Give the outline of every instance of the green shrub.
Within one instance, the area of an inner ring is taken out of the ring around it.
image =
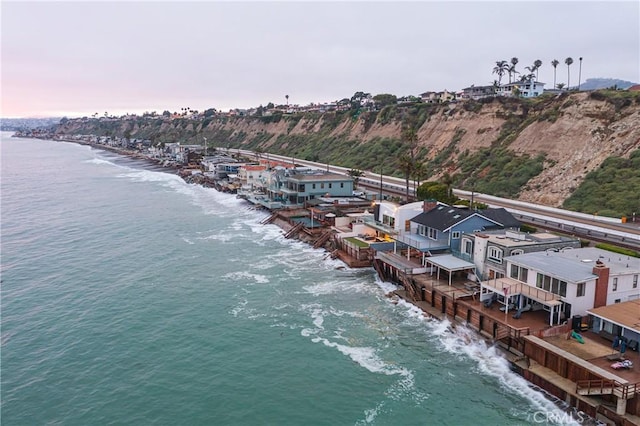
[[[635,257],[640,257],[640,252],[633,250],[619,247],[611,244],[603,243],[599,243],[594,246],[597,248],[628,256]]]

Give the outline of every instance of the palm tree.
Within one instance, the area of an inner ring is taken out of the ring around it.
[[[580,91],[581,81],[581,70],[583,57],[579,57],[579,76],[578,91]]]
[[[398,167],[404,174],[406,182],[406,197],[407,203],[409,200],[409,187],[410,177],[412,173],[414,166],[414,162],[412,157],[407,153],[401,155],[398,159]]]
[[[565,84],[563,83],[558,83],[557,86],[558,89],[561,90],[564,88]]]
[[[354,189],[356,189],[359,181],[359,178],[363,176],[364,174],[365,173],[361,170],[357,169],[352,169],[348,171],[348,175],[353,178],[354,182]]]
[[[406,191],[407,203],[409,200],[409,180],[414,168],[415,158],[415,153],[417,146],[417,142],[418,138],[415,129],[411,127],[406,127],[402,134],[402,138],[408,151],[399,158],[400,169],[404,172],[406,181]]]
[[[288,107],[288,102],[289,96],[288,94],[286,95],[285,96],[287,105]]]
[[[515,74],[519,74],[518,73],[515,68],[519,61],[517,57],[512,57],[510,61],[511,65],[509,72],[510,74],[510,76],[512,72],[515,80]]]
[[[556,59],[555,59],[551,61],[551,65],[553,66],[554,70],[554,83],[553,87],[556,88],[556,74],[557,66],[559,63],[560,62]]]
[[[453,201],[453,195],[451,190],[452,188],[451,187],[454,181],[452,176],[447,172],[446,171],[442,177],[442,183],[446,185],[447,189],[447,203],[452,203]]]
[[[538,81],[538,73],[539,69],[542,65],[543,64],[541,60],[540,59],[536,59],[534,62],[534,65],[536,69],[536,81]]]
[[[568,73],[568,79],[567,86],[567,90],[570,90],[570,67],[573,62],[573,60],[571,57],[567,57],[565,60],[565,64],[567,65]]]
[[[515,65],[510,65],[507,70],[509,75],[509,83],[513,82],[512,81],[512,74],[513,76],[513,80],[515,81],[515,75],[520,73],[515,69]]]
[[[498,84],[501,84],[501,79],[504,74],[508,69],[509,67],[507,62],[503,60],[499,61],[496,61],[496,65],[493,69],[493,73],[497,74],[499,78],[498,80]]]
[[[414,197],[418,198],[417,197],[417,191],[421,181],[427,177],[428,170],[423,162],[419,162],[413,165],[412,175],[414,180]]]

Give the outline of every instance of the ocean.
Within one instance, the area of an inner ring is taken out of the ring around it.
[[[13,138],[3,131],[1,143],[1,424],[7,425],[483,425],[570,424],[570,415],[511,370],[499,352],[463,327],[428,319],[413,305],[386,297],[396,286],[380,281],[372,269],[352,269],[303,243],[285,239],[279,227],[259,224],[267,214],[228,194],[186,183],[176,175],[147,163],[73,143]]]

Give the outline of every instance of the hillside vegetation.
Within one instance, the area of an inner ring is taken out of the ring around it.
[[[388,105],[378,111],[355,109],[328,113],[280,114],[258,117],[233,117],[217,115],[198,119],[149,116],[116,119],[92,118],[66,120],[55,130],[61,134],[90,134],[149,139],[155,144],[178,142],[186,144],[202,144],[205,137],[209,146],[249,149],[404,177],[409,170],[413,181],[446,181],[455,187],[552,206],[611,216],[631,216],[633,212],[640,212],[640,168],[638,164],[640,144],[640,92],[602,90],[540,97],[532,99],[494,98],[446,104],[417,103]]]

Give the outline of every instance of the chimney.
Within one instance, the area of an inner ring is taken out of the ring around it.
[[[596,287],[594,297],[594,309],[602,306],[606,306],[607,300],[608,284],[610,272],[610,268],[605,266],[604,262],[597,260],[592,272],[599,277],[596,280]]]
[[[430,200],[424,200],[423,203],[423,212],[427,212],[432,210],[433,209],[438,205],[436,200],[432,199],[428,199]]]

